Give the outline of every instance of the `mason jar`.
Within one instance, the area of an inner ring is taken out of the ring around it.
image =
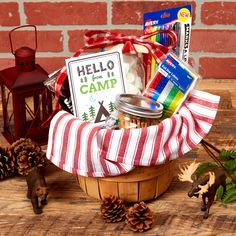
[[[115,103],[115,108],[117,112],[118,123],[118,127],[127,129],[132,128],[142,128],[158,124],[160,121],[161,115],[162,117],[163,108],[162,104],[145,97],[141,95],[127,94],[119,94],[121,95],[117,95]]]

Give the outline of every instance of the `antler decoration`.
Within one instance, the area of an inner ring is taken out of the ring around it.
[[[197,192],[197,194],[201,194],[201,195],[207,192],[210,187],[215,183],[215,173],[213,172],[209,172],[209,181],[204,185],[199,185],[197,186],[201,189]]]
[[[189,165],[186,165],[181,168],[180,167],[181,172],[182,173],[178,175],[179,180],[183,182],[186,181],[193,183],[192,175],[196,170],[200,164],[201,163],[196,163],[195,161],[193,162]]]

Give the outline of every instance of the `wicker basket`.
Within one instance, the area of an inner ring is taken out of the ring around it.
[[[98,199],[102,199],[106,196],[113,195],[118,196],[126,202],[136,202],[144,200],[150,200],[156,198],[167,190],[171,182],[173,177],[174,167],[174,160],[165,164],[149,167],[137,167],[129,173],[118,176],[105,178],[76,176],[82,190],[90,196]]]

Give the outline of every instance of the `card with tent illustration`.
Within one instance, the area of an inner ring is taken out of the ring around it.
[[[67,70],[74,115],[84,121],[95,122],[95,123],[104,122],[106,118],[114,109],[114,103],[117,94],[126,93],[124,74],[123,71],[123,63],[122,52],[119,50],[113,50],[85,55],[74,58],[66,59]]]

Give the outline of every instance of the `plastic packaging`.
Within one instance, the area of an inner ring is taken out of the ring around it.
[[[165,58],[159,65],[158,70],[156,74],[152,80],[148,83],[144,92],[143,95],[149,98],[159,102],[164,106],[163,114],[163,118],[169,117],[177,112],[182,104],[185,100],[189,93],[194,87],[197,81],[201,76],[195,72],[190,66],[181,60],[173,53],[167,53]]]
[[[192,8],[190,4],[185,6],[177,7],[153,12],[145,13],[144,16],[144,32],[149,33],[158,30],[174,30],[178,36],[178,40],[177,45],[174,51],[175,54],[184,61],[186,62],[188,61],[190,42],[191,25],[192,19]],[[152,40],[160,43],[165,46],[168,46],[169,42],[168,34],[159,34],[152,37]]]

